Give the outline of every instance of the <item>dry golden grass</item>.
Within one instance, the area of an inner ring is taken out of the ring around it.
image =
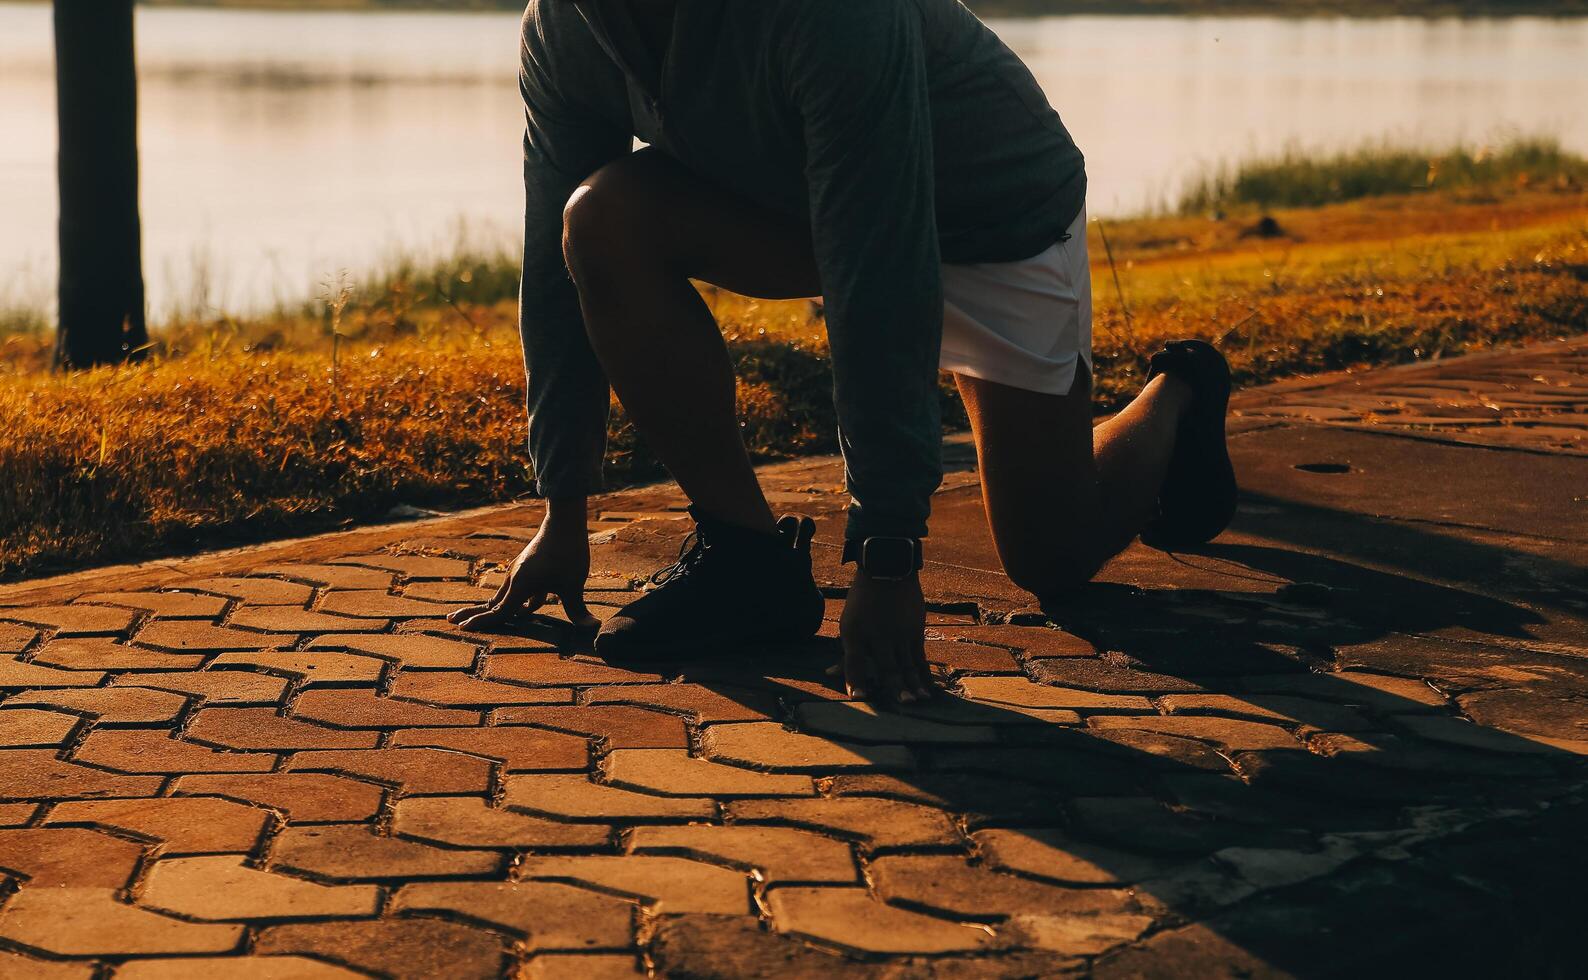
[[[334,327],[324,315],[282,316],[259,322],[189,323],[166,328],[148,364],[58,376],[47,371],[49,337],[31,331],[0,339],[0,578],[377,520],[397,504],[452,506],[511,498],[531,488],[523,443],[522,368],[511,302],[421,301],[402,285],[358,296]],[[1390,198],[1273,215],[1284,238],[1242,237],[1254,221],[1172,217],[1106,224],[1126,305],[1121,303],[1096,225],[1092,228],[1099,408],[1119,406],[1139,386],[1144,357],[1166,338],[1192,336],[1219,339],[1242,383],[1355,365],[1384,363],[1563,335],[1588,325],[1588,194],[1524,189],[1495,198],[1436,196]],[[834,448],[830,385],[820,312],[808,302],[765,303],[707,290],[737,363],[747,442],[762,457]],[[652,478],[660,472],[615,406],[611,428],[611,472],[616,482]],[[945,388],[946,419],[960,418]]]

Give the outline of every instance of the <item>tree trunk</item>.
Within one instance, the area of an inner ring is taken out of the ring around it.
[[[55,358],[60,367],[81,368],[139,358],[147,342],[138,194],[137,111],[132,0],[54,0],[59,146],[59,328]]]

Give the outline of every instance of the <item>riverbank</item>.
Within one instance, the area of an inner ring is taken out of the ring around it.
[[[47,372],[51,337],[37,329],[0,338],[0,532],[0,579],[343,527],[421,508],[451,508],[518,497],[533,486],[523,450],[522,366],[511,296],[517,270],[503,256],[461,256],[442,266],[395,268],[379,280],[344,287],[313,309],[248,320],[225,318],[166,325],[145,365],[60,376]],[[1349,367],[1430,359],[1459,352],[1566,336],[1588,327],[1588,187],[1563,175],[1515,174],[1502,185],[1434,190],[1264,213],[1233,198],[1217,212],[1092,224],[1097,408],[1116,409],[1138,389],[1147,355],[1168,338],[1195,336],[1219,342],[1242,385]],[[739,403],[747,443],[760,459],[835,449],[826,346],[819,306],[806,301],[762,302],[707,290],[740,374]],[[608,473],[617,484],[655,479],[662,472],[614,403]],[[961,417],[950,386],[944,385],[945,417],[954,425]]]

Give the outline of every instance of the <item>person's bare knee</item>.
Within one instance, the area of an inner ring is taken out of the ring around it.
[[[621,274],[620,266],[626,264],[625,256],[634,253],[634,238],[647,227],[643,194],[628,175],[613,172],[617,165],[610,165],[585,180],[568,199],[563,211],[563,245],[564,259],[571,276],[582,292],[592,292],[605,287]]]
[[[1013,547],[1000,550],[1000,559],[1009,578],[1016,586],[1042,599],[1081,587],[1091,581],[1106,562],[1106,558],[1097,557],[1097,549],[1080,540],[1044,552],[1028,547]]]

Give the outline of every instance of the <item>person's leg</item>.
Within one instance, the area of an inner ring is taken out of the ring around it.
[[[958,374],[956,380],[969,416],[977,448],[984,503],[997,550],[1006,572],[1016,584],[1044,599],[1089,581],[1102,565],[1126,547],[1156,513],[1158,497],[1175,443],[1177,428],[1193,397],[1189,384],[1165,374],[1151,380],[1130,406],[1094,429],[1088,376],[1082,365],[1069,395],[1043,394]]]
[[[761,210],[703,182],[659,152],[643,150],[590,176],[572,196],[565,213],[564,256],[576,284],[591,343],[628,415],[696,507],[723,522],[770,533],[774,522],[742,443],[735,407],[735,380],[720,329],[690,279],[704,280],[742,294],[768,298],[794,298],[821,293],[808,235],[798,223]]]

